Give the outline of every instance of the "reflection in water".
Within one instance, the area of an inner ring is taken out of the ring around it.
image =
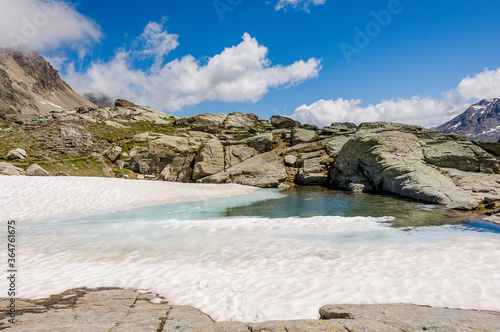
[[[438,206],[413,202],[395,195],[379,194],[356,194],[347,192],[337,191],[319,187],[295,188],[286,192],[285,196],[228,209],[224,215],[225,217],[256,216],[271,218],[283,218],[297,216],[302,217],[325,216],[338,216],[353,217],[358,216],[375,217],[393,216],[394,220],[389,222],[396,227],[425,226],[451,224],[459,224],[476,216],[476,214],[445,210]]]

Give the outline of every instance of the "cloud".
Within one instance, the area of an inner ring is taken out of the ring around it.
[[[486,69],[482,72],[474,76],[469,76],[463,79],[458,86],[457,90],[460,94],[460,95],[466,99],[474,98],[479,100],[484,99],[500,98],[500,68],[499,68],[495,70],[490,70]]]
[[[441,99],[437,99],[430,97],[421,98],[416,96],[409,99],[402,99],[400,98],[388,100],[375,105],[371,104],[365,107],[361,106],[363,100],[359,99],[345,100],[341,98],[334,100],[320,100],[310,105],[303,105],[297,108],[291,117],[299,121],[306,123],[314,124],[321,127],[329,125],[334,122],[353,122],[357,124],[364,122],[385,121],[419,125],[426,127],[433,127],[444,123],[453,117],[463,112],[467,107],[466,102],[454,92],[451,91],[444,94]]]
[[[40,51],[44,51],[56,49],[64,44],[71,46],[83,53],[83,48],[99,40],[102,36],[100,28],[95,22],[81,14],[71,5],[61,0],[2,0],[0,3],[0,47],[12,47],[23,46]]]
[[[179,45],[178,39],[178,35],[169,33],[165,31],[162,23],[150,22],[145,28],[143,32],[136,41],[140,44],[138,52],[137,53],[146,57],[153,56],[155,59],[154,67],[157,71],[162,64],[166,56]]]
[[[282,10],[286,11],[288,8],[292,8],[295,10],[302,10],[306,12],[309,12],[309,7],[312,5],[321,5],[326,3],[326,0],[280,0],[276,3],[275,8],[275,10]]]
[[[432,127],[440,125],[450,120],[454,117],[464,112],[470,105],[471,101],[475,102],[479,100],[496,98],[500,97],[500,68],[493,70],[486,69],[477,75],[464,78],[459,84],[457,88],[444,93],[440,99],[429,97],[423,97],[415,96],[410,99],[399,98],[383,101],[379,104],[362,107],[362,99],[345,100],[341,98],[334,100],[326,100],[322,99],[310,105],[302,105],[295,110],[291,117],[299,121],[320,126],[327,126],[334,122],[353,122],[358,124],[362,122],[385,121],[419,125],[426,127]]]
[[[243,36],[243,41],[238,45],[224,49],[221,53],[211,57],[204,65],[190,55],[162,64],[163,56],[177,45],[177,36],[170,34],[149,23],[141,37],[149,36],[152,30],[152,42],[146,41],[144,49],[120,50],[111,62],[95,62],[83,73],[75,71],[73,67],[68,68],[65,78],[75,90],[81,93],[104,93],[114,98],[125,98],[137,103],[168,111],[177,111],[185,107],[208,101],[239,102],[256,102],[272,88],[287,87],[318,76],[321,65],[320,60],[313,58],[306,61],[300,60],[288,66],[272,65],[267,57],[268,49],[259,43],[246,32]],[[155,57],[155,64],[148,70],[137,69],[133,67],[134,53]],[[163,36],[158,42],[157,35]],[[158,51],[153,45],[159,45]]]

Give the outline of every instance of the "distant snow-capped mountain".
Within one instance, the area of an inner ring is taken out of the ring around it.
[[[496,99],[483,100],[478,103],[471,106],[465,112],[446,123],[436,128],[446,133],[453,133],[465,136],[471,140],[485,142],[498,142],[500,137],[500,98],[494,98]]]

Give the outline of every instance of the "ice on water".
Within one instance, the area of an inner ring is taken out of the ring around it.
[[[34,298],[44,297],[75,287],[128,287],[160,293],[172,303],[193,305],[219,320],[259,321],[281,319],[317,318],[319,306],[330,303],[412,303],[444,307],[500,310],[500,234],[493,232],[481,232],[472,226],[452,225],[411,228],[396,228],[389,223],[394,217],[362,217],[316,216],[305,218],[223,217],[225,210],[249,202],[275,198],[282,194],[237,186],[212,186],[203,194],[197,194],[194,185],[81,178],[15,178],[0,177],[3,190],[0,197],[2,220],[14,216],[19,219],[19,296]],[[93,207],[86,200],[99,201]],[[200,198],[211,199],[195,203]],[[126,199],[131,204],[121,204]],[[157,205],[171,202],[176,204]]]

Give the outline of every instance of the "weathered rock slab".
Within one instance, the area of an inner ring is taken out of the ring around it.
[[[193,169],[193,179],[195,180],[218,173],[224,171],[225,161],[224,148],[220,140],[213,139],[203,144],[198,155],[196,159],[196,163]]]
[[[0,174],[2,175],[17,176],[21,175],[25,175],[25,171],[22,169],[18,167],[16,167],[9,163],[0,162]]]
[[[26,175],[29,176],[49,176],[50,174],[40,166],[37,164],[31,164],[26,171]]]
[[[310,130],[299,128],[294,128],[291,133],[291,144],[294,145],[302,143],[306,143],[309,142],[317,136],[317,134],[314,130]]]
[[[474,192],[479,188],[485,191],[484,184],[478,183],[477,179],[488,179],[489,187],[486,191],[494,195],[500,188],[500,175],[496,174],[499,163],[495,158],[484,151],[479,151],[477,146],[465,139],[459,140],[439,132],[415,126],[387,123],[371,123],[362,125],[356,135],[345,144],[335,158],[335,162],[329,173],[329,180],[332,185],[344,189],[352,188],[351,183],[364,185],[368,189],[391,192],[420,201],[445,205],[449,208],[464,210],[471,210],[476,208],[482,198]],[[453,166],[453,171],[442,169],[444,165]]]
[[[278,187],[281,182],[285,181],[287,174],[279,156],[273,152],[266,152],[268,153],[259,154],[232,167],[223,172],[200,179],[198,182],[205,183],[228,183],[230,182],[245,185],[255,186],[265,188]]]
[[[7,154],[7,160],[12,160],[23,159],[27,158],[27,154],[26,151],[20,148],[17,148],[17,149],[9,151]]]
[[[369,331],[382,332],[405,331],[499,331],[500,321],[500,312],[435,308],[406,304],[348,305],[327,305],[320,308],[320,320],[304,320],[272,321],[256,323],[234,322],[215,322],[206,314],[190,306],[170,305],[166,300],[154,293],[146,293],[128,289],[93,289],[81,288],[67,291],[61,294],[54,295],[47,299],[33,300],[17,299],[16,304],[17,313],[15,326],[9,322],[7,305],[10,299],[0,298],[0,328],[9,331],[45,331],[56,332],[61,331],[124,332],[151,331],[172,332],[176,331],[191,332],[199,331],[208,332],[239,332],[264,331],[297,332],[301,331],[328,332],[336,331],[347,332]]]

